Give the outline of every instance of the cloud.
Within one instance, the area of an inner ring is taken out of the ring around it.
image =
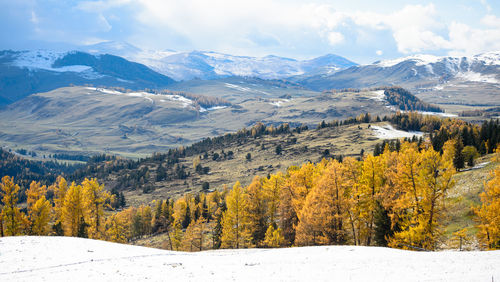
[[[375,54],[379,56],[383,55],[383,51],[382,50],[378,50],[374,53],[377,53]]]

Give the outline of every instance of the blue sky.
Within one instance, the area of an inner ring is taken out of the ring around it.
[[[384,2],[363,0],[338,1],[254,0],[250,1],[228,0],[102,0],[98,1],[18,0],[0,0],[0,49],[29,49],[62,47],[90,44],[111,40],[128,42],[143,49],[170,49],[182,51],[197,50],[209,50],[240,55],[263,56],[271,54],[301,59],[310,58],[330,53],[337,54],[360,63],[369,63],[374,61],[420,53],[440,55],[467,55],[500,50],[500,1],[484,0],[403,1],[389,0]]]

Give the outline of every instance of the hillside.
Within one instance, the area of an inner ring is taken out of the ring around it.
[[[321,74],[305,75],[289,78],[293,81],[305,87],[316,90],[375,87],[386,85],[399,85],[411,91],[420,98],[429,103],[450,105],[449,109],[465,107],[465,111],[471,106],[479,107],[496,106],[500,104],[499,86],[500,80],[498,68],[500,64],[500,54],[496,52],[490,52],[468,57],[442,57],[426,55],[417,55],[376,62],[372,64],[355,66],[329,74],[325,73]]]
[[[342,246],[332,246],[271,249],[224,250],[189,253],[159,250],[86,239],[66,237],[20,237],[0,238],[0,244],[2,251],[0,255],[0,279],[4,281],[61,281],[69,279],[74,281],[105,280],[135,281],[139,280],[168,281],[226,281],[230,280],[243,281],[274,281],[278,280],[295,281],[338,281],[420,281],[424,280],[439,281],[495,281],[500,278],[500,270],[497,266],[500,258],[500,251],[480,252],[416,252],[376,247]]]
[[[89,87],[68,87],[34,95],[0,110],[0,117],[4,122],[0,124],[0,144],[13,149],[21,148],[36,152],[40,155],[57,153],[76,154],[95,154],[100,153],[115,154],[135,158],[193,143],[209,136],[223,135],[260,122],[277,126],[283,123],[288,123],[294,126],[301,124],[315,126],[323,120],[344,119],[367,112],[373,115],[383,116],[392,112],[387,102],[378,98],[380,93],[368,90],[352,93],[323,93],[285,87],[273,86],[263,82],[256,84],[256,80],[243,81],[239,80],[224,83],[218,82],[215,89],[205,88],[205,92],[193,92],[214,99],[221,99],[230,103],[210,108],[197,108],[190,99],[173,93],[158,96],[156,92],[115,90]],[[265,87],[271,88],[268,92],[260,90]],[[172,89],[184,92],[184,89]]]

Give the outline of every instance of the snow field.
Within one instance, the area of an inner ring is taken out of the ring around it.
[[[187,281],[493,281],[498,281],[500,277],[500,251],[478,252],[417,252],[377,247],[331,246],[272,249],[222,250],[191,253],[167,251],[79,238],[65,237],[0,237],[0,281]]]

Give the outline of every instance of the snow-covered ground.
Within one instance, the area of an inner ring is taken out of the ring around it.
[[[379,138],[380,139],[388,139],[403,138],[408,137],[410,138],[414,136],[420,137],[423,136],[423,132],[417,131],[404,131],[395,129],[392,125],[388,124],[389,125],[377,126],[371,126],[371,128],[374,132],[375,136]]]
[[[376,247],[332,246],[273,249],[223,250],[192,253],[174,252],[86,239],[67,237],[0,237],[0,281],[191,281],[500,281],[500,251],[476,252],[459,252],[455,251],[435,252],[418,252]]]

